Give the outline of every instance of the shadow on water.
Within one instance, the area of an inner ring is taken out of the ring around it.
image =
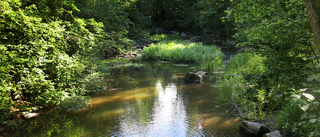
[[[21,125],[5,133],[5,136],[89,136],[118,136],[122,137],[131,136],[183,136],[214,136],[219,137],[223,136],[234,137],[240,136],[238,132],[238,121],[234,116],[233,107],[229,105],[219,103],[217,98],[218,94],[215,87],[208,83],[194,84],[185,85],[184,80],[184,75],[189,71],[193,71],[197,70],[197,66],[191,65],[180,65],[163,62],[147,62],[140,66],[130,67],[119,67],[112,70],[111,75],[106,81],[112,84],[105,91],[92,96],[91,107],[74,112],[67,113],[59,112],[53,112],[25,122]]]

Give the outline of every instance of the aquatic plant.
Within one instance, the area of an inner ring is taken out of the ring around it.
[[[152,44],[148,47],[144,48],[143,54],[142,55],[142,59],[147,60],[162,60],[175,62],[192,63],[197,63],[201,64],[202,68],[212,70],[216,70],[222,67],[222,60],[224,55],[217,46],[205,46],[200,43],[196,43],[180,39],[175,35],[171,35],[159,34],[161,35],[156,35],[152,37],[154,38],[152,39],[161,40],[160,42],[156,44]]]

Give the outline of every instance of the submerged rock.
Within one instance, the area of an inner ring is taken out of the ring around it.
[[[199,71],[195,73],[191,72],[188,72],[187,75],[186,74],[184,81],[185,79],[185,83],[201,83],[205,77],[207,73],[208,72],[201,71]]]
[[[281,136],[280,131],[276,130],[265,134],[265,135],[262,136],[264,137],[282,137],[282,134]]]
[[[245,136],[252,137],[261,137],[267,133],[270,132],[269,128],[268,128],[264,126],[259,123],[246,121],[243,121],[240,125],[240,133]]]
[[[190,65],[187,64],[173,64],[173,66],[186,67]]]

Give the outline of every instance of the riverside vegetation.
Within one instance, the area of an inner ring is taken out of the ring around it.
[[[320,4],[311,0],[285,0],[277,1],[255,0],[199,0],[195,1],[181,0],[57,0],[48,1],[44,0],[33,1],[29,0],[1,0],[0,6],[0,124],[4,125],[18,119],[23,112],[32,112],[55,106],[59,106],[69,111],[83,107],[87,102],[86,96],[92,93],[101,91],[108,83],[102,80],[108,75],[108,67],[102,61],[107,58],[123,52],[131,47],[140,38],[149,38],[149,34],[157,27],[181,31],[186,31],[199,35],[211,35],[216,39],[227,42],[234,41],[241,47],[245,47],[248,51],[233,56],[228,64],[222,64],[223,54],[216,46],[204,46],[198,43],[187,42],[175,36],[157,35],[150,38],[161,42],[145,48],[142,57],[144,59],[156,59],[176,62],[199,63],[204,69],[213,70],[225,70],[219,81],[221,100],[238,104],[243,108],[244,113],[243,118],[255,120],[272,118],[276,119],[276,128],[289,136],[320,136],[319,84],[320,80],[319,64],[320,46],[319,33],[320,24],[317,18],[320,13],[316,12]]]
[[[271,122],[277,123],[274,128],[282,129],[287,135],[312,136],[318,136],[319,122],[319,113],[318,109],[319,105],[317,98],[319,95],[319,90],[315,84],[317,83],[319,77],[315,74],[311,75],[301,86],[300,89],[296,89],[292,88],[293,81],[283,81],[287,85],[282,85],[273,81],[278,80],[266,75],[270,73],[274,74],[276,72],[271,72],[266,65],[267,58],[257,51],[246,51],[233,56],[227,64],[222,64],[223,54],[216,46],[208,46],[183,40],[175,35],[161,35],[154,35],[152,39],[161,41],[159,43],[150,45],[149,47],[145,47],[142,55],[142,59],[149,60],[163,60],[175,62],[182,62],[197,63],[201,64],[204,69],[216,71],[224,70],[224,73],[219,80],[220,98],[223,101],[240,105],[244,113],[241,118],[252,120],[275,119],[277,120]],[[283,92],[284,89],[288,90],[287,92]],[[301,74],[296,77],[299,77],[304,74]],[[210,54],[206,54],[209,50]]]
[[[217,46],[204,46],[200,43],[195,43],[181,39],[178,35],[174,35],[170,36],[162,34],[163,35],[155,35],[150,39],[161,41],[161,42],[156,44],[152,44],[148,47],[144,48],[142,56],[142,59],[149,60],[153,59],[154,60],[163,60],[175,62],[190,63],[197,63],[201,64],[202,68],[210,70],[217,70],[222,67],[222,60],[224,55]]]

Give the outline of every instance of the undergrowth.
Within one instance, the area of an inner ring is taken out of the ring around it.
[[[243,109],[246,113],[245,117],[249,119],[253,119],[258,117],[265,116],[262,110],[265,99],[264,96],[264,91],[260,91],[255,93],[248,92],[249,87],[250,87],[257,83],[249,83],[245,76],[252,75],[258,75],[264,73],[263,57],[251,52],[246,52],[244,53],[240,53],[231,58],[229,64],[225,64],[225,73],[222,80],[221,80],[219,85],[220,91],[221,100],[231,103],[233,102],[241,105]],[[255,102],[251,102],[251,98],[257,101]]]
[[[272,78],[265,76],[268,71],[267,67],[264,64],[265,58],[253,52],[246,52],[244,53],[240,53],[231,58],[229,63],[225,65],[225,73],[219,83],[220,93],[220,99],[226,102],[240,104],[244,112],[243,117],[245,119],[249,119],[253,120],[264,119],[270,117],[277,117],[274,119],[277,119],[275,128],[279,129],[288,136],[319,136],[320,134],[318,130],[320,127],[319,106],[319,96],[320,98],[319,85],[320,77],[313,73],[303,84],[299,89],[292,89],[288,91],[284,90],[283,86],[278,83],[272,83]],[[259,85],[265,85],[269,85],[265,87],[259,87]],[[277,84],[277,86],[271,86]]]

